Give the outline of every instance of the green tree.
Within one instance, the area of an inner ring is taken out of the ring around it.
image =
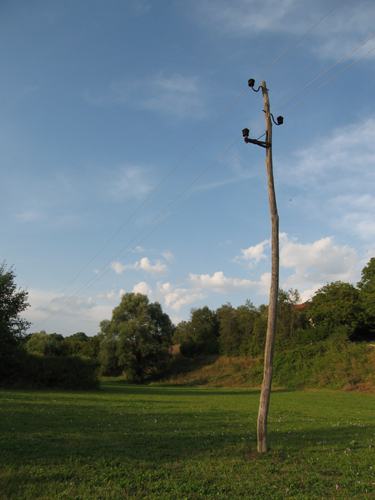
[[[123,295],[119,306],[112,311],[112,319],[101,322],[101,332],[103,336],[100,355],[101,360],[105,367],[117,363],[118,367],[124,371],[129,381],[140,383],[144,381],[147,375],[162,371],[165,367],[170,356],[169,349],[172,343],[173,326],[168,315],[163,312],[159,303],[150,303],[146,295],[129,293]]]
[[[326,285],[317,291],[310,301],[307,309],[307,313],[313,324],[333,331],[336,326],[343,325],[347,328],[349,334],[353,338],[360,332],[363,327],[364,316],[360,298],[360,294],[359,290],[349,283],[338,281]]]
[[[47,335],[43,329],[41,332],[32,334],[28,341],[26,343],[25,348],[29,354],[42,355],[57,355],[61,353],[61,347],[54,337],[51,335]]]
[[[4,355],[15,348],[19,344],[30,325],[30,323],[19,316],[29,305],[27,302],[28,292],[24,290],[18,289],[15,283],[15,274],[12,267],[7,269],[4,261],[0,266],[0,352]]]
[[[181,321],[177,326],[174,332],[173,337],[173,343],[174,345],[179,344],[181,344],[192,338],[191,329],[191,325],[189,321]]]
[[[241,345],[240,350],[241,354],[247,354],[249,345],[254,331],[255,321],[260,314],[257,308],[253,304],[250,300],[247,300],[245,305],[239,306],[236,311],[239,327],[241,334]]]
[[[220,342],[220,348],[222,353],[228,356],[238,356],[240,353],[240,349],[242,338],[236,308],[235,310],[229,302],[216,310],[216,316],[219,324]]]
[[[78,332],[74,334],[65,338],[65,340],[71,340],[75,341],[86,342],[88,341],[90,337],[89,337],[83,332]]]
[[[364,310],[365,316],[365,322],[366,326],[370,331],[370,333],[375,334],[375,259],[373,256],[367,265],[363,268],[361,281],[357,285],[360,291],[360,298],[362,306]],[[370,336],[373,338],[373,335]]]
[[[216,317],[216,313],[208,308],[206,305],[202,308],[192,308],[190,314],[190,325],[191,335],[194,341],[204,343],[208,342],[217,341],[219,334],[219,325]]]

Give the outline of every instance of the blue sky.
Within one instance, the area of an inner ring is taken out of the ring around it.
[[[284,115],[284,125],[273,129],[273,152],[276,193],[280,222],[280,285],[285,289],[298,288],[303,301],[328,282],[339,280],[356,283],[366,262],[375,254],[375,50],[301,102],[297,103],[375,47],[375,37],[349,55],[353,50],[374,34],[375,4],[372,0],[344,0],[275,64],[271,64],[339,2],[335,0],[232,0],[149,1],[137,0],[71,0],[41,1],[3,0],[0,5],[0,107],[1,228],[0,260],[14,266],[18,285],[28,289],[31,307],[23,315],[33,323],[30,331],[58,332],[66,336],[81,330],[94,336],[102,319],[108,318],[124,292],[145,292],[152,301],[159,301],[175,323],[188,318],[191,307],[216,308],[229,301],[235,308],[249,299],[257,306],[268,301],[270,269],[270,222],[265,165],[265,150],[254,145],[244,146],[241,130],[248,127],[252,138],[264,132],[263,99],[246,86],[248,78],[267,81],[272,111]],[[289,101],[283,103],[348,54],[345,59]]]

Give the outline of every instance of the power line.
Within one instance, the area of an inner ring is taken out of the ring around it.
[[[375,50],[375,47],[374,47],[355,61],[349,65],[333,77],[327,81],[319,87],[306,96],[288,109],[283,114],[287,113],[295,107],[311,96],[316,92],[329,83],[339,76],[365,57],[369,54]]]
[[[156,187],[126,220],[120,227],[108,240],[74,278],[68,283],[62,291],[42,309],[45,310],[59,297],[63,294],[66,289],[80,276],[95,259],[139,211],[172,174],[198,145],[208,134],[222,118],[242,96],[246,92],[247,88],[245,88],[231,104],[226,109],[182,158],[163,179]],[[286,50],[279,56],[264,70],[257,77],[257,79],[269,69],[310,32],[338,6],[344,0],[341,0],[323,16],[310,28],[300,37]],[[182,194],[205,172],[208,170],[206,169],[180,194]],[[154,219],[151,223],[176,201],[177,197]],[[254,127],[263,120],[260,120],[251,127]],[[142,232],[147,229],[148,225],[142,230]],[[299,92],[303,90],[302,88]]]
[[[343,0],[341,0],[332,8],[318,21],[308,30],[299,38],[286,50],[278,57],[263,71],[254,79],[260,79],[258,78],[262,75],[269,69],[280,59],[290,50],[301,40],[311,31],[324,19],[340,4],[341,4]]]
[[[177,207],[145,236],[140,240],[119,259],[116,262],[120,262],[155,231],[194,196],[240,154],[247,146],[247,145],[237,153],[213,175],[198,188],[185,200]],[[95,279],[95,276],[88,281],[57,310],[51,313],[37,324],[36,327],[51,317],[55,316],[63,309],[69,305],[75,297],[78,298],[87,290],[108,273],[113,267],[113,265]],[[163,213],[199,178],[221,157],[235,144],[241,139],[242,135],[223,153],[208,167],[179,195],[161,212],[140,232],[133,239],[133,240],[124,247],[98,272],[101,273],[108,265],[114,259],[151,225]]]
[[[336,66],[364,45],[370,40],[375,37],[375,33],[359,45],[330,67],[313,80],[298,91],[277,107],[272,110],[275,111],[295,97],[297,95],[307,88],[312,84],[319,79]]]
[[[226,153],[242,138],[239,137],[228,147],[212,162],[185,188],[160,212],[130,241],[114,256],[101,268],[97,274],[99,274],[115,259],[120,255],[123,250],[124,250],[161,216],[166,210],[170,207],[195,183]],[[89,283],[96,277],[94,276],[89,280],[69,299],[67,303],[69,303],[76,295],[78,293]],[[35,327],[39,326],[43,322],[55,313],[52,313],[35,325]],[[51,301],[45,309],[50,305],[53,301]],[[60,310],[66,305],[64,303]],[[52,300],[56,300],[57,296],[56,298]]]
[[[233,106],[242,96],[246,92],[247,86],[230,105],[226,109],[209,128],[172,169],[155,188],[136,209],[126,220],[120,227],[108,240],[100,249],[82,269],[65,287],[62,291],[43,308],[45,311],[52,303],[54,301],[63,294],[66,289],[80,276],[95,259],[108,245],[117,235],[139,211],[146,203],[165,182],[172,174],[190,154],[215,126],[221,119]]]
[[[140,244],[165,222],[184,205],[231,162],[247,147],[247,145],[242,149],[214,174],[182,203],[174,210],[161,222],[156,226],[122,257],[116,262],[119,262],[135,249]],[[139,236],[158,218],[193,184],[219,159],[232,147],[241,139],[239,138],[230,146],[213,162],[160,213],[129,243],[104,266],[101,271]],[[38,325],[45,321],[47,319],[57,314],[69,304],[76,296],[78,297],[84,293],[88,289],[110,271],[113,267],[113,265],[108,269],[92,283],[91,282],[94,278],[92,278],[87,282],[56,311],[55,311],[41,321]],[[375,50],[375,47],[374,47],[322,85],[306,96],[283,113],[285,114],[301,103],[347,70]],[[258,139],[263,136],[261,134]]]
[[[172,174],[178,167],[189,155],[217,124],[221,119],[233,106],[242,96],[246,92],[247,88],[245,88],[231,104],[226,109],[182,158],[163,179],[156,187],[126,220],[120,227],[107,241],[72,280],[66,285],[62,291],[43,308],[43,311],[47,309],[51,303],[64,293],[64,292],[86,269],[128,223],[139,211]],[[264,70],[257,76],[256,80],[269,69],[279,60],[312,30],[336,8],[344,0],[341,0],[332,8],[318,21],[300,37],[286,50],[279,56]]]

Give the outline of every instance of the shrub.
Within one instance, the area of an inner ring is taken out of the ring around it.
[[[84,359],[80,357],[66,356],[41,356],[28,354],[21,349],[9,355],[1,358],[0,385],[9,387],[36,388],[41,389],[48,388],[71,389],[99,389],[99,382],[95,370],[94,364],[89,360]]]

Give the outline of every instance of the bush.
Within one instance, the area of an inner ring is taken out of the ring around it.
[[[215,340],[209,340],[205,342],[200,342],[190,339],[180,344],[180,351],[181,355],[187,358],[193,358],[202,355],[208,355],[219,354],[219,342]]]
[[[89,360],[84,359],[80,357],[66,356],[57,357],[55,356],[41,356],[28,354],[21,349],[9,355],[1,357],[0,382],[1,386],[25,388],[34,388],[43,389],[48,388],[71,389],[99,389],[99,382],[95,370],[94,364]]]

